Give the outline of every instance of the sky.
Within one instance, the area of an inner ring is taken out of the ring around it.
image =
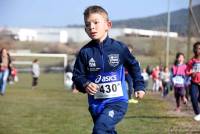
[[[0,0],[0,26],[19,27],[34,27],[51,26],[60,27],[70,25],[76,25],[83,24],[83,13],[85,8],[91,5],[100,5],[108,11],[110,19],[113,20],[121,20],[133,18],[140,18],[155,15],[162,13],[167,12],[168,8],[168,0]],[[189,0],[170,0],[170,11],[174,11],[180,9],[188,7]],[[200,1],[200,0],[193,0],[196,1]]]

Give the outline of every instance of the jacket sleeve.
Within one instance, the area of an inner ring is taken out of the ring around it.
[[[137,91],[145,91],[144,86],[144,80],[141,74],[141,71],[140,66],[138,62],[135,58],[130,52],[126,46],[124,49],[124,55],[125,53],[124,57],[125,62],[124,66],[128,69],[128,71],[131,76],[133,80],[133,85],[135,93]]]
[[[191,69],[192,71],[192,60],[190,60],[187,64],[186,71],[186,75],[190,76],[192,74]]]
[[[76,59],[73,71],[73,75],[72,79],[74,83],[75,84],[77,89],[81,92],[86,93],[85,88],[90,82],[87,78],[86,75],[86,56],[84,56],[83,52],[80,51]]]

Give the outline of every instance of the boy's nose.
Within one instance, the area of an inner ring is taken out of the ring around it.
[[[90,29],[94,29],[95,28],[95,24],[93,23],[91,23],[90,28]]]

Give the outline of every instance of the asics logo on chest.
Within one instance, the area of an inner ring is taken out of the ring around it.
[[[108,76],[104,76],[98,75],[96,79],[95,78],[95,83],[104,82],[116,81],[117,79],[117,75]]]

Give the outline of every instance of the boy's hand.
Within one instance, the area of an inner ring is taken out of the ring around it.
[[[144,91],[136,91],[135,93],[135,97],[141,99],[144,97],[145,93]]]
[[[93,95],[99,90],[99,86],[96,84],[92,82],[88,84],[86,88],[86,92],[91,95]]]

